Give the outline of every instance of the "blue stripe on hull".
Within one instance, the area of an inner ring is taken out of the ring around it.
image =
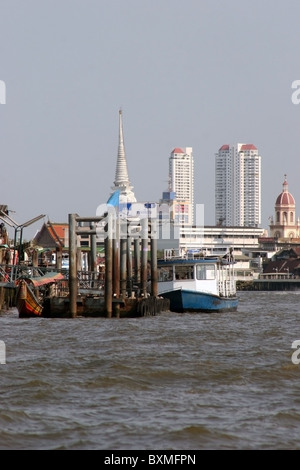
[[[160,294],[162,297],[170,299],[170,310],[172,311],[181,313],[186,312],[202,312],[204,313],[217,312],[236,311],[238,306],[238,297],[232,297],[228,298],[220,297],[206,293],[183,290],[176,290],[167,292]]]

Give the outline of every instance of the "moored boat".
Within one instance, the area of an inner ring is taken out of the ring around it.
[[[165,258],[157,261],[158,269],[158,295],[170,300],[170,310],[176,312],[203,312],[203,313],[236,311],[238,307],[238,300],[233,266],[235,262],[231,253],[223,257],[213,256],[201,256],[197,258],[185,256],[167,255],[165,254]]]
[[[43,276],[35,277],[28,277],[20,278],[16,283],[16,305],[20,318],[33,317],[37,317],[42,316],[43,310],[43,298],[41,288],[44,287],[49,286],[59,280],[63,280],[64,276],[60,273],[52,273]]]

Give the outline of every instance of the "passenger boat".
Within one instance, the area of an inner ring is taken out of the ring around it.
[[[59,280],[63,280],[64,278],[63,274],[59,273],[52,273],[37,277],[28,277],[20,278],[16,283],[16,305],[20,318],[29,317],[35,317],[42,316],[43,308],[43,293],[42,289],[48,287],[54,283]]]
[[[170,310],[174,312],[203,312],[203,313],[236,311],[238,306],[238,300],[236,288],[236,283],[233,266],[235,262],[231,252],[224,256],[201,256],[197,257],[186,255],[179,255],[166,249],[164,259],[158,259],[157,263],[158,273],[158,295],[170,300]]]

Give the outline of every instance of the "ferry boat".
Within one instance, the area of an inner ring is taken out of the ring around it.
[[[201,253],[196,257],[192,254],[187,254],[179,255],[173,250],[165,250],[164,258],[157,261],[158,275],[158,295],[162,297],[170,300],[170,310],[174,312],[184,313],[185,312],[201,312],[205,313],[220,312],[228,312],[237,310],[239,300],[237,296],[236,283],[233,266],[235,262],[231,251],[227,255],[221,256],[202,256]]]

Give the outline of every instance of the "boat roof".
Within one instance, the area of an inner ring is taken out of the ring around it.
[[[25,280],[32,283],[34,287],[38,287],[44,285],[49,284],[58,280],[60,280],[64,279],[64,275],[61,273],[54,272],[56,273],[54,273],[52,272],[41,276],[29,278],[26,278]]]

